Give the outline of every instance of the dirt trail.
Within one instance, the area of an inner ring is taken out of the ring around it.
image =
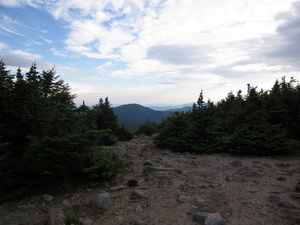
[[[229,225],[300,225],[300,193],[296,191],[297,184],[300,180],[300,160],[296,157],[277,158],[259,157],[249,157],[233,156],[224,154],[200,155],[189,153],[180,153],[158,149],[154,146],[150,137],[140,136],[129,142],[122,142],[106,148],[119,154],[126,163],[126,169],[114,180],[102,187],[91,189],[79,189],[75,192],[63,195],[53,195],[54,199],[48,202],[43,199],[41,195],[30,197],[18,202],[5,203],[0,206],[0,225],[15,225],[19,224],[38,225],[47,224],[49,209],[59,208],[64,211],[73,210],[80,219],[80,224],[109,225],[147,224],[152,225],[195,225],[204,223],[193,220],[194,212],[220,213]],[[90,203],[98,194],[108,192],[112,202],[109,208],[104,212]],[[149,196],[139,198],[131,194],[137,189],[145,191]],[[169,168],[165,171],[156,171],[148,170],[154,167]],[[137,186],[128,186],[128,180],[133,180],[138,182]]]

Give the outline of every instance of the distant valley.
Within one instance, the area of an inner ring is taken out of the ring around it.
[[[156,110],[137,104],[125,104],[127,105],[122,105],[114,108],[114,113],[118,116],[118,120],[119,124],[123,125],[131,132],[135,132],[139,126],[145,122],[147,120],[151,122],[159,123],[163,121],[162,120],[167,118],[172,112],[179,111],[187,111],[191,110],[192,106],[185,106],[181,108],[174,107],[170,109],[162,111],[158,110]]]

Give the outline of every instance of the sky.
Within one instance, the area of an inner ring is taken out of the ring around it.
[[[271,89],[276,80],[282,77],[300,79],[300,1],[286,0],[127,0],[0,0],[0,58],[13,74],[19,66],[24,74],[35,61],[40,71],[55,68],[60,78],[70,85],[73,93],[77,95],[74,103],[79,104],[84,100],[87,105],[94,105],[102,98],[108,97],[113,105],[136,103],[144,105],[177,105],[196,102],[201,90],[203,90],[205,101],[209,100],[216,102],[226,97],[229,92],[235,93],[241,89],[245,95],[248,84],[266,90]]]

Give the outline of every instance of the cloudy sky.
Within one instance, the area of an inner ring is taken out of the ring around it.
[[[108,96],[111,103],[116,104],[138,103],[143,105],[172,104],[177,105],[196,101],[200,91],[204,90],[204,98],[216,102],[225,97],[232,90],[235,94],[240,88],[244,94],[248,83],[259,88],[270,89],[276,80],[284,76],[300,79],[300,1],[286,0],[137,0],[0,0],[0,55],[9,70],[14,71],[20,66],[24,74],[35,60],[40,71],[55,67],[61,78],[71,86],[73,93],[77,94],[76,103],[86,102],[91,105],[97,103],[99,98]]]

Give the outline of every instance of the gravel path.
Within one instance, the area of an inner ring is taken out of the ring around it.
[[[0,225],[40,225],[49,224],[49,212],[56,212],[56,217],[72,209],[81,222],[77,224],[90,225],[126,225],[130,224],[143,225],[169,225],[224,224],[237,225],[300,225],[300,192],[296,190],[300,177],[300,160],[296,157],[279,158],[234,156],[225,154],[201,155],[174,152],[167,150],[158,149],[154,146],[150,137],[140,136],[129,142],[122,142],[106,148],[119,154],[126,163],[126,169],[113,181],[95,189],[85,189],[81,188],[71,193],[46,196],[37,195],[17,202],[7,203],[0,205]],[[95,198],[103,193],[108,193],[99,198],[100,203],[108,198],[104,209],[95,204]],[[209,222],[208,216],[212,217],[218,214],[225,221]],[[62,224],[57,222],[51,224]]]

